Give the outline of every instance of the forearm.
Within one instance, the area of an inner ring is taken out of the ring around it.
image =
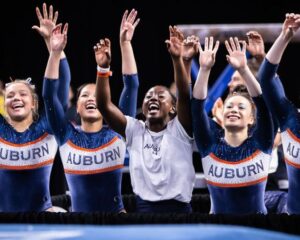
[[[178,99],[183,98],[190,99],[189,86],[188,76],[185,68],[184,63],[182,58],[172,58],[174,73],[174,78],[176,86],[178,93]]]
[[[65,142],[66,136],[65,132],[66,132],[68,122],[66,121],[64,111],[60,101],[59,100],[57,94],[59,87],[59,81],[53,81],[53,79],[49,79],[45,78],[44,80],[43,87],[43,94],[42,92],[44,102],[47,119],[55,136],[58,141],[59,146],[60,145]]]
[[[123,113],[112,103],[111,98],[110,90],[109,81],[108,77],[101,77],[97,76],[96,87],[96,97],[97,105],[100,111],[108,125],[115,131],[125,137],[126,119]]]
[[[245,80],[248,91],[251,97],[256,97],[262,94],[261,86],[260,85],[251,71],[247,65],[246,67],[238,69],[239,74],[240,73],[244,80]]]
[[[254,135],[255,138],[259,145],[263,147],[265,151],[266,151],[271,148],[273,144],[274,132],[274,127],[271,115],[268,108],[267,107],[263,98],[261,97],[257,97],[252,99],[254,100],[256,107],[256,129]]]
[[[187,78],[189,83],[191,83],[191,73],[192,63],[192,59],[188,60],[187,59],[183,59],[184,67],[186,72]]]
[[[213,139],[214,125],[210,124],[211,121],[207,115],[207,114],[204,107],[205,101],[205,99],[201,100],[196,99],[192,99],[192,108],[191,106],[192,111],[193,127],[193,131],[196,143],[199,150],[202,155],[206,155],[205,151],[209,151],[208,150],[212,143]]]
[[[133,117],[136,117],[137,99],[139,83],[138,76],[137,74],[133,74],[131,75],[123,75],[123,84],[124,84],[122,92],[120,96],[119,103],[119,107],[125,116],[126,115]]]
[[[281,33],[274,43],[271,48],[268,52],[266,56],[266,58],[270,63],[275,64],[279,64],[283,55],[284,52],[290,40],[291,39],[285,39],[285,38],[282,33]]]
[[[99,109],[102,114],[105,114],[106,110],[110,104],[112,104],[111,100],[111,96],[109,82],[109,78],[107,77],[101,77],[97,76],[96,83],[96,99],[97,105]]]
[[[45,72],[45,78],[52,79],[58,79],[59,77],[59,73],[60,55],[62,53],[58,52],[52,52],[51,50],[47,64],[47,66]]]
[[[125,42],[120,42],[121,51],[122,59],[122,73],[130,75],[131,74],[136,74],[137,72],[137,68],[133,50],[132,46],[130,41],[123,41]]]
[[[272,64],[266,59],[265,59],[261,66],[259,71],[258,76],[262,89],[264,98],[273,115],[278,119],[285,119],[288,114],[289,108],[287,108],[287,104],[289,105],[288,101],[285,94],[280,78],[276,74],[278,68],[278,64]]]
[[[193,92],[193,96],[195,99],[202,100],[206,99],[207,97],[208,81],[211,69],[207,69],[203,68],[200,67],[200,70],[198,74],[197,79],[194,86]]]
[[[70,68],[68,62],[66,58],[60,60],[59,71],[59,80],[58,97],[65,111],[67,110],[68,106],[69,91],[71,78]]]
[[[50,55],[51,50],[50,41],[50,37],[48,38],[45,37],[44,39],[47,49]]]

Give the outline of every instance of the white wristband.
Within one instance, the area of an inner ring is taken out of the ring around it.
[[[106,68],[103,68],[98,65],[97,66],[97,71],[100,73],[108,73],[110,71],[110,67]]]

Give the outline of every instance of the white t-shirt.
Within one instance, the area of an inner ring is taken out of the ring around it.
[[[186,132],[176,117],[168,123],[167,127],[162,131],[157,133],[149,130],[142,121],[126,116],[127,121],[126,130],[126,143],[130,158],[129,166],[132,186],[134,193],[144,200],[152,201],[156,201],[174,199],[183,202],[190,202],[195,180],[195,172],[192,159],[192,147],[194,140]]]

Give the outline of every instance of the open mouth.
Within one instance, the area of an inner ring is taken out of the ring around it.
[[[227,119],[234,120],[240,119],[240,117],[236,115],[229,115],[228,114]]]
[[[92,103],[88,104],[84,107],[88,110],[95,110],[96,109],[96,105]]]
[[[155,103],[151,103],[150,105],[149,103],[148,109],[149,113],[151,113],[159,111],[159,105]]]
[[[15,104],[11,104],[13,105],[11,106],[13,110],[17,110],[23,108],[24,108],[24,104],[22,103],[13,103]]]

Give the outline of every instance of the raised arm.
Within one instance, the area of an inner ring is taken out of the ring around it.
[[[134,9],[132,9],[128,16],[128,10],[126,10],[123,16],[120,28],[120,43],[122,59],[122,73],[130,75],[131,74],[137,74],[137,68],[134,55],[133,49],[131,43],[134,33],[135,29],[138,24],[140,20],[141,19],[136,19],[137,15],[137,11]]]
[[[245,81],[247,86],[248,91],[251,97],[255,97],[261,95],[262,93],[261,87],[253,74],[249,68],[247,64],[246,51],[246,43],[244,40],[242,43],[242,49],[239,42],[239,41],[237,37],[233,38],[235,39],[231,38],[229,39],[229,43],[226,39],[225,44],[226,48],[229,54],[230,55],[226,55],[227,61],[238,71]]]
[[[195,138],[198,148],[202,155],[205,156],[215,138],[214,134],[216,130],[212,121],[208,116],[205,110],[205,102],[207,95],[208,81],[211,70],[215,62],[216,54],[219,46],[219,42],[217,41],[214,47],[214,42],[213,37],[207,38],[205,38],[204,49],[199,45],[200,52],[199,59],[200,70],[198,74],[197,79],[193,91],[192,111],[193,117],[193,126]]]
[[[268,52],[265,59],[260,68],[258,76],[263,90],[263,95],[268,106],[279,121],[281,126],[286,122],[288,118],[288,114],[295,111],[289,111],[294,107],[289,101],[286,97],[281,81],[278,75],[276,74],[278,66],[280,62],[284,52],[288,44],[300,26],[300,14],[286,14],[286,17],[282,27],[282,31]]]
[[[137,98],[139,82],[137,72],[137,68],[134,55],[133,49],[131,43],[134,33],[136,27],[141,19],[136,19],[137,15],[137,11],[134,9],[132,9],[128,16],[128,10],[125,11],[123,15],[121,24],[120,29],[120,44],[122,59],[122,68],[123,80],[124,86],[120,98],[119,103],[119,107],[124,114],[135,118],[136,113],[137,103]]]
[[[264,43],[264,41],[262,37],[258,32],[254,31],[250,31],[246,34],[248,39],[247,50],[256,61],[255,64],[257,64],[257,72],[260,67],[266,55]],[[277,122],[277,118],[276,120],[275,114],[271,114],[274,125],[274,130],[276,134],[278,130]],[[256,73],[257,76],[256,76],[258,80],[260,80],[259,75],[260,74]],[[261,84],[262,91],[264,92],[263,87]],[[281,88],[283,90],[282,85]]]
[[[192,124],[190,104],[190,93],[188,79],[189,78],[184,66],[183,59],[183,45],[184,37],[180,30],[175,26],[174,27],[170,26],[169,28],[170,38],[166,41],[168,50],[171,56],[174,70],[174,78],[177,90],[178,95],[177,96],[177,113],[178,119],[182,125],[189,135],[192,135]]]
[[[43,8],[42,6],[43,13],[43,15],[38,7],[36,7],[36,14],[39,21],[39,26],[35,25],[31,28],[37,31],[43,38],[50,54],[51,49],[50,44],[50,38],[53,30],[56,25],[56,24],[58,17],[58,11],[53,12],[53,7],[51,4],[48,11],[46,3],[43,3]],[[60,77],[59,85],[59,89],[58,96],[66,112],[68,105],[68,91],[71,77],[69,65],[65,55],[64,51],[62,51],[60,57],[61,61],[59,67],[59,79]]]
[[[193,97],[200,100],[203,100],[207,98],[208,82],[211,69],[213,66],[215,62],[216,55],[219,45],[219,41],[216,42],[215,47],[214,45],[214,41],[213,37],[207,38],[206,36],[204,45],[204,49],[203,50],[200,44],[199,45],[200,52],[199,59],[200,71],[199,71],[195,85],[193,91]]]
[[[111,72],[109,71],[110,67],[111,57],[111,47],[109,39],[105,38],[100,40],[94,47],[95,56],[98,72],[97,70],[96,87],[96,97],[97,105],[99,109],[105,120],[112,129],[118,133],[125,137],[125,132],[127,121],[123,113],[112,103],[111,99],[111,95],[109,81],[109,77]]]
[[[58,96],[59,80],[59,69],[60,59],[61,53],[65,47],[67,42],[67,38],[68,24],[65,24],[62,31],[62,24],[58,24],[53,30],[52,35],[50,39],[50,49],[51,49],[48,61],[45,72],[43,88],[43,95],[45,107],[47,118],[60,146],[64,142],[66,134],[67,124],[67,120],[65,119],[63,106],[59,100]]]
[[[266,59],[272,64],[279,64],[283,55],[284,51],[296,32],[297,32],[300,26],[300,14],[296,14],[290,13],[292,14],[286,14],[286,17],[282,27],[282,31],[278,37],[275,41],[271,48],[268,52],[266,56]]]

